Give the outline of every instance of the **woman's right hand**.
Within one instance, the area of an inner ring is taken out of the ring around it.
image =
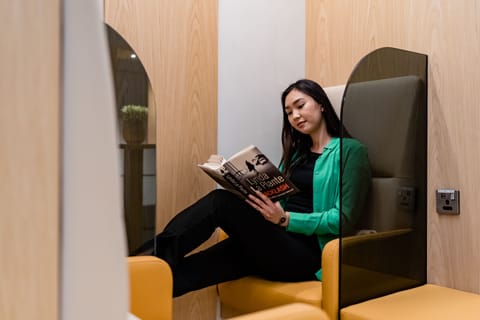
[[[280,225],[284,226],[288,225],[289,216],[287,211],[286,213],[279,202],[272,202],[269,198],[259,191],[255,191],[257,196],[250,194],[246,200],[248,204],[261,213],[264,218],[272,223],[277,224],[284,220]]]

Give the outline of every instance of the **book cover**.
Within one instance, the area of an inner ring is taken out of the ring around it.
[[[267,196],[274,202],[298,192],[298,188],[254,145],[251,145],[234,155],[227,160],[218,155],[212,155],[205,163],[198,166],[224,188],[245,198],[250,194],[254,194],[254,190],[258,190]]]

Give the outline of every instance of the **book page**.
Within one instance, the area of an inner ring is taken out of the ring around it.
[[[206,162],[201,165],[201,166],[205,166],[217,170],[215,169],[219,169],[226,161],[223,156],[222,156],[214,154],[212,155],[210,155],[210,156]]]
[[[213,179],[218,183],[223,186],[225,182],[224,178],[223,177],[225,173],[225,170],[222,165],[220,165],[216,166],[208,163],[203,163],[205,164],[198,164],[198,168],[199,167]]]
[[[224,167],[224,165],[210,162],[207,162],[203,164],[198,164],[198,168],[199,167],[222,187],[225,189],[230,191],[242,197],[245,197],[245,194],[244,190],[240,191],[234,186],[239,182],[231,181],[231,175]],[[222,158],[224,163],[226,161]]]

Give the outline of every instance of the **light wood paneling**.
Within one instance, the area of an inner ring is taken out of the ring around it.
[[[40,2],[0,0],[0,16],[2,24],[0,59],[0,94],[3,100],[0,109],[0,135],[2,139],[0,155],[0,256],[0,319],[33,319],[56,320],[59,315],[59,257],[60,163],[59,159],[60,127],[60,4],[58,0],[49,0]]]
[[[195,0],[173,1],[169,0],[105,0],[105,21],[124,37],[136,52],[143,63],[150,79],[156,105],[157,132],[156,136],[157,148],[157,230],[161,230],[176,213],[206,193],[216,185],[197,168],[196,164],[204,161],[211,154],[216,152],[217,136],[217,25],[218,4],[216,0],[199,1]],[[216,290],[212,287],[174,300],[174,319],[215,319],[216,305]]]
[[[480,2],[471,0],[450,1],[446,0],[360,0],[356,1],[340,0],[306,0],[307,37],[306,44],[306,75],[326,86],[345,83],[351,71],[359,59],[369,52],[380,47],[391,46],[424,53],[429,56],[428,129],[428,282],[468,291],[480,293],[480,242],[477,186],[480,180],[480,168],[477,163],[480,156],[480,132],[477,128],[480,120],[480,74],[477,67],[480,50]],[[450,188],[461,189],[461,214],[457,216],[440,216],[435,211],[435,189]]]

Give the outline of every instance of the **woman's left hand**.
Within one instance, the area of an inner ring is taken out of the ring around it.
[[[281,218],[285,216],[285,212],[281,206],[279,202],[272,202],[269,198],[259,191],[255,191],[257,196],[251,195],[250,194],[246,200],[247,203],[262,214],[265,219],[275,224],[278,224]]]

